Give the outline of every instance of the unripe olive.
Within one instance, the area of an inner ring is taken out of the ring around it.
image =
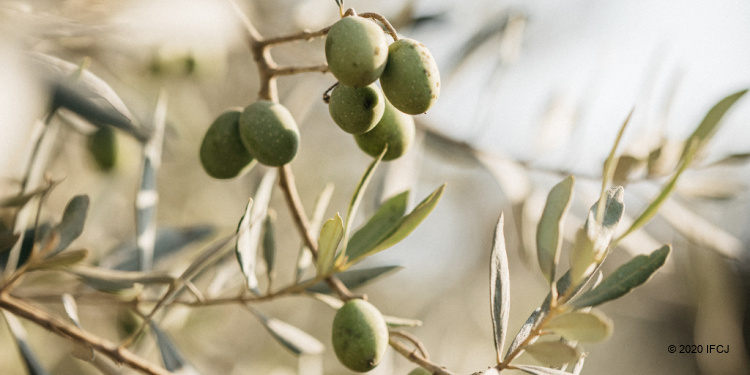
[[[261,163],[270,166],[279,166],[289,163],[295,158],[299,144],[299,132],[295,121],[290,112],[281,104],[265,100],[259,100],[245,108],[240,117],[240,133],[242,142],[250,153]]]
[[[408,373],[407,375],[432,375],[432,372],[429,371],[422,367],[417,367]]]
[[[357,372],[367,372],[376,367],[382,359],[388,346],[389,336],[387,326],[383,317],[376,307],[368,302],[361,299],[352,299],[345,303],[338,311],[333,321],[332,338],[333,347],[336,355],[340,362],[348,368]]]
[[[374,21],[357,16],[347,16],[336,22],[330,29],[327,35],[325,45],[325,52],[330,71],[342,84],[352,87],[364,87],[378,79],[386,65],[388,47],[383,30]]]
[[[208,175],[218,179],[228,179],[236,176],[254,159],[240,140],[239,121],[241,113],[241,108],[233,108],[226,111],[217,117],[208,129],[203,139],[199,152],[201,164]]]
[[[380,78],[381,86],[386,97],[396,108],[405,113],[414,115],[426,112],[438,98],[440,91],[440,79],[437,66],[430,52],[423,44],[411,39],[400,39],[389,46],[388,61]]]
[[[329,105],[329,112],[332,118],[341,129],[352,134],[359,134],[364,133],[372,129],[381,119],[383,115],[385,107],[385,99],[379,88],[374,84],[360,88],[354,88],[338,84],[331,94]]]
[[[104,126],[99,128],[92,134],[88,137],[88,148],[89,152],[97,166],[101,171],[106,172],[110,171],[115,166],[117,159],[117,140],[115,130],[108,126]]]
[[[384,113],[382,119],[373,129],[366,133],[353,135],[359,147],[366,153],[374,157],[380,155],[387,143],[388,149],[384,155],[383,160],[387,161],[395,159],[405,154],[409,149],[413,141],[415,134],[415,125],[412,117],[401,112],[386,100]]]

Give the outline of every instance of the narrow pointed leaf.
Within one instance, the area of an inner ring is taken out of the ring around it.
[[[327,184],[323,191],[317,197],[311,218],[310,224],[311,232],[315,233],[319,231],[322,222],[334,190],[334,184]],[[303,241],[303,245],[301,246],[296,265],[295,282],[299,282],[307,269],[312,265],[312,256],[310,251]]]
[[[422,321],[414,319],[411,319],[391,316],[387,315],[383,315],[384,320],[389,327],[418,327],[423,325]]]
[[[405,238],[414,231],[419,224],[431,213],[439,201],[444,191],[445,185],[442,185],[427,197],[408,214],[401,219],[396,229],[386,238],[375,247],[362,254],[349,254],[347,267],[366,257],[391,247]]]
[[[537,342],[525,347],[525,351],[537,360],[547,366],[553,367],[557,367],[576,360],[578,356],[577,350],[569,345],[560,341],[544,341],[542,342]]]
[[[541,314],[542,311],[541,308],[536,308],[525,322],[512,342],[509,347],[505,357],[506,358],[514,351],[515,351],[524,340],[526,340]]]
[[[265,316],[254,309],[250,309],[258,318],[271,335],[282,345],[296,355],[319,354],[325,350],[325,346],[319,340],[296,327],[275,318],[270,318]]]
[[[688,145],[693,138],[699,141],[699,148],[706,144],[717,130],[721,120],[727,111],[749,90],[745,89],[727,96],[721,100],[711,108],[699,125],[694,131],[689,138]],[[688,151],[687,144],[684,152]]]
[[[76,250],[71,250],[46,258],[42,262],[31,264],[29,267],[29,271],[33,270],[46,269],[58,267],[67,267],[81,262],[87,258],[89,251],[85,249],[78,249]]]
[[[130,272],[85,266],[77,266],[70,269],[70,272],[81,278],[84,283],[98,290],[113,291],[131,288],[137,284],[149,285],[156,284],[169,284],[174,281],[174,277],[164,273],[158,272]]]
[[[597,222],[601,222],[602,215],[604,214],[604,206],[602,206],[608,198],[607,188],[611,183],[614,177],[617,157],[616,158],[617,150],[625,130],[633,114],[634,109],[632,109],[621,126],[616,137],[615,141],[605,162],[603,168],[602,177],[602,183],[598,207],[595,217]]]
[[[245,277],[248,289],[255,294],[259,294],[258,281],[255,268],[257,263],[257,254],[262,232],[262,225],[258,225],[267,215],[267,211],[276,177],[276,169],[270,169],[263,177],[253,197],[252,204],[248,203],[244,214],[240,221],[237,231],[236,253],[242,272]]]
[[[350,289],[355,289],[361,287],[379,279],[385,277],[402,269],[404,267],[398,266],[380,266],[378,267],[353,269],[342,272],[336,274],[339,279]],[[327,283],[322,281],[306,289],[309,292],[328,294],[332,292]]]
[[[612,321],[602,313],[596,310],[587,312],[575,311],[556,316],[550,320],[544,325],[544,329],[562,336],[567,340],[571,341],[594,342],[602,341],[610,337],[613,327]]]
[[[639,255],[620,267],[613,273],[605,278],[598,286],[580,296],[580,297],[572,302],[573,306],[580,308],[591,306],[596,306],[605,302],[619,298],[631,291],[634,288],[646,282],[666,261],[671,251],[671,245],[664,245],[663,247],[653,252],[649,255]]]
[[[2,312],[8,325],[9,329],[15,340],[18,347],[26,368],[29,375],[46,375],[48,374],[37,358],[32,349],[29,345],[27,339],[26,332],[21,323],[15,316],[3,310]]]
[[[270,284],[275,273],[274,268],[276,251],[275,230],[275,224],[276,216],[275,211],[269,208],[268,214],[264,223],[263,248],[263,258],[266,265],[268,279]]]
[[[560,250],[562,243],[563,218],[570,205],[575,181],[574,176],[571,175],[553,187],[550,192],[542,215],[538,225],[536,239],[538,261],[543,274],[549,283],[553,282],[555,278],[555,270],[559,260]]]
[[[59,234],[59,243],[51,253],[54,254],[67,248],[74,240],[80,236],[83,230],[90,201],[88,195],[78,195],[69,201],[64,211],[61,221],[54,230]]]
[[[150,326],[152,331],[156,337],[157,342],[164,366],[169,371],[177,373],[181,375],[198,375],[197,370],[190,364],[186,361],[180,351],[167,334],[160,329],[155,323],[151,322]]]
[[[501,362],[503,347],[508,325],[510,306],[510,286],[509,267],[505,245],[504,230],[504,216],[501,214],[497,224],[494,236],[491,255],[490,272],[490,299],[491,314],[494,333],[494,339],[498,364]]]
[[[66,293],[61,296],[64,311],[68,317],[78,328],[83,329],[79,319],[77,305],[72,295]],[[72,355],[76,358],[90,362],[96,359],[95,352],[91,346],[76,342],[74,341]]]
[[[326,221],[321,230],[318,242],[319,246],[319,250],[317,264],[317,271],[319,276],[329,275],[333,270],[336,251],[342,239],[344,230],[342,218],[337,213],[335,217]]]
[[[23,207],[27,203],[33,198],[44,194],[51,190],[58,183],[54,183],[49,185],[41,187],[21,195],[0,198],[0,208],[19,207]]]
[[[369,219],[365,225],[354,233],[348,243],[347,248],[347,253],[349,257],[357,257],[362,254],[366,254],[384,240],[397,229],[400,222],[406,212],[407,204],[410,191],[406,191],[390,198],[380,206],[373,216]]]
[[[515,368],[529,374],[536,375],[572,375],[569,373],[561,370],[545,367],[529,365],[514,365],[514,369]]]
[[[154,264],[184,249],[194,243],[202,240],[213,234],[215,231],[214,227],[206,225],[192,225],[194,226],[176,227],[170,227],[158,228],[154,248]],[[110,255],[101,262],[101,267],[115,269],[123,271],[138,271],[138,261],[137,244],[131,239],[118,245],[110,251]]]

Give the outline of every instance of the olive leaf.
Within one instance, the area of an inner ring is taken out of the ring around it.
[[[71,199],[68,203],[65,209],[60,223],[54,229],[59,235],[59,243],[49,255],[53,255],[67,248],[74,240],[80,236],[83,230],[90,201],[88,195],[78,195]]]
[[[67,293],[64,293],[61,298],[64,310],[69,319],[79,328],[83,330],[78,314],[78,308],[73,296]],[[96,358],[96,354],[91,346],[76,342],[74,341],[72,355],[76,358],[90,362]]]
[[[317,262],[317,272],[319,276],[328,276],[334,269],[334,263],[336,251],[342,239],[344,230],[342,219],[337,212],[335,217],[326,221],[323,225],[320,234],[318,242],[319,250]]]
[[[70,268],[70,272],[79,277],[86,284],[98,290],[109,291],[116,291],[130,288],[138,284],[150,285],[153,284],[169,284],[174,281],[174,277],[162,272],[156,272],[152,271],[146,272],[134,272],[122,271],[80,265]]]
[[[315,233],[319,231],[326,210],[330,202],[334,189],[334,185],[329,183],[325,187],[316,200],[310,222],[310,228],[311,232]],[[294,281],[299,282],[305,272],[312,264],[312,256],[310,250],[304,242],[301,246],[296,264],[296,268]]]
[[[12,231],[9,230],[0,232],[0,253],[11,249],[20,238],[20,234],[14,234]]]
[[[687,153],[689,150],[689,146],[692,141],[697,140],[698,144],[698,148],[702,148],[712,137],[718,129],[721,120],[727,112],[748,90],[744,89],[727,96],[721,100],[710,109],[698,126],[689,137],[684,150],[683,153]]]
[[[296,355],[315,354],[320,354],[325,350],[325,346],[318,340],[314,337],[294,326],[275,318],[270,318],[265,316],[255,309],[246,305],[247,309],[255,315],[271,335],[275,339],[286,348]]]
[[[77,249],[75,250],[70,250],[63,253],[50,256],[42,260],[29,265],[29,271],[36,270],[70,266],[81,262],[88,257],[89,251],[85,249]]]
[[[275,230],[276,213],[273,209],[269,209],[264,224],[264,230],[262,244],[263,242],[263,258],[266,265],[268,281],[270,286],[275,274],[274,269],[276,251]]]
[[[597,342],[602,341],[611,336],[613,327],[612,321],[602,313],[596,310],[592,310],[587,312],[579,311],[574,311],[555,316],[544,324],[544,330],[549,331],[562,336],[567,340],[590,342]]]
[[[505,357],[506,358],[519,347],[522,342],[527,339],[532,329],[538,320],[542,313],[542,309],[538,306],[532,313],[523,325],[509,347]]]
[[[213,234],[215,230],[213,226],[205,225],[193,225],[182,227],[168,227],[158,228],[157,230],[154,248],[154,263],[166,258],[173,254],[177,253],[184,249],[189,245],[202,240]],[[137,245],[132,238],[117,245],[110,251],[108,256],[99,263],[103,268],[110,268],[123,271],[138,271],[138,258]]]
[[[616,157],[617,149],[620,143],[625,130],[631,119],[635,109],[632,108],[619,130],[614,143],[607,158],[604,162],[602,176],[602,182],[598,208],[595,216],[597,222],[601,222],[605,207],[605,201],[608,199],[607,188],[613,180],[616,170],[616,166],[618,158]]]
[[[579,353],[578,353],[577,349],[561,341],[539,341],[525,347],[525,351],[541,363],[551,367],[555,367],[563,365],[577,359]]]
[[[571,175],[553,187],[548,196],[545,207],[538,225],[536,237],[537,250],[537,254],[540,267],[544,276],[551,285],[555,278],[555,270],[559,260],[560,249],[562,245],[562,241],[563,219],[570,205],[572,197],[575,178]]]
[[[533,375],[571,375],[571,373],[556,369],[552,368],[538,366],[528,365],[513,365],[514,368]]]
[[[431,213],[439,201],[445,188],[445,184],[443,184],[429,195],[408,214],[397,221],[397,224],[391,233],[376,245],[370,248],[366,248],[355,253],[347,251],[348,261],[343,268],[345,269],[364,258],[391,247],[405,238],[414,231],[419,224]]]
[[[199,375],[198,371],[189,363],[184,358],[180,351],[167,334],[160,329],[152,320],[150,323],[151,330],[155,335],[164,366],[168,371],[186,375]]]
[[[257,253],[261,235],[262,227],[260,218],[266,217],[271,195],[276,178],[276,169],[269,169],[262,179],[255,193],[253,198],[246,207],[245,213],[240,220],[237,230],[237,237],[235,251],[241,270],[246,280],[246,285],[249,290],[256,294],[260,294],[256,272]]]
[[[370,249],[374,248],[396,229],[399,225],[399,221],[406,213],[409,191],[406,191],[390,198],[380,206],[373,216],[358,230],[349,238],[347,249],[349,256],[366,253]]]
[[[34,353],[32,349],[28,344],[26,331],[17,317],[4,310],[1,310],[10,331],[14,338],[18,347],[26,368],[29,375],[47,375],[48,373],[41,364]]]
[[[392,266],[382,266],[367,268],[352,269],[342,272],[336,274],[337,277],[346,285],[348,289],[355,289],[363,286],[403,269],[403,267],[391,265]],[[332,292],[328,284],[322,281],[321,281],[305,289],[308,291],[317,293],[328,294]],[[305,281],[300,282],[305,284]]]
[[[504,224],[504,218],[502,213],[497,223],[494,236],[491,255],[490,270],[490,303],[496,353],[497,363],[501,363],[501,357],[508,324],[510,307],[510,284],[509,268],[505,244],[504,232],[503,228]]]
[[[605,302],[619,298],[631,291],[634,288],[646,282],[666,261],[671,251],[671,245],[664,245],[663,247],[653,252],[649,255],[639,255],[620,267],[614,272],[603,280],[599,285],[583,294],[571,303],[574,307],[581,308],[591,306],[596,306]]]

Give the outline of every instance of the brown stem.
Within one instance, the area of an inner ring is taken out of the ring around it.
[[[400,330],[391,329],[388,334],[393,337],[394,336],[403,338],[415,345],[421,354],[425,359],[429,360],[429,356],[426,349],[420,340],[415,336],[408,332]]]
[[[316,31],[310,31],[306,30],[286,35],[265,39],[259,42],[266,46],[270,46],[289,42],[300,41],[309,41],[314,38],[323,36],[327,35],[328,31],[330,30],[330,26]]]
[[[124,348],[118,346],[97,336],[87,333],[74,325],[68,324],[38,308],[28,304],[21,300],[15,298],[6,293],[0,294],[0,307],[15,315],[28,320],[44,328],[61,336],[83,344],[104,355],[116,362],[122,364],[146,374],[153,375],[167,375],[172,373],[149,362],[143,358]]]
[[[369,13],[363,13],[359,15],[361,17],[374,19],[380,22],[384,25],[386,29],[388,34],[396,41],[400,40],[399,39],[397,33],[395,29],[385,17],[377,13],[373,13],[367,12]]]
[[[322,73],[326,73],[330,71],[328,65],[316,65],[314,66],[293,66],[278,68],[273,69],[272,74],[275,76],[293,75],[303,73],[317,72]]]
[[[416,352],[416,350],[412,349],[403,343],[390,336],[389,341],[390,346],[400,354],[410,361],[415,363],[436,375],[455,375],[455,374],[436,364]]]

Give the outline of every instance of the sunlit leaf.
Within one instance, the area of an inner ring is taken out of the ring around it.
[[[321,354],[325,349],[325,347],[319,340],[296,327],[275,318],[269,318],[254,309],[247,307],[252,313],[258,317],[260,321],[272,336],[282,345],[296,355],[315,354]]]
[[[380,267],[352,269],[342,272],[336,274],[337,277],[346,285],[348,289],[356,289],[379,279],[385,277],[402,269],[404,267],[398,266],[378,266]],[[332,292],[327,283],[322,281],[306,289],[307,291],[311,292],[327,294]]]
[[[748,90],[746,89],[732,94],[722,99],[710,109],[699,125],[694,131],[689,138],[684,151],[686,153],[688,152],[688,148],[692,140],[697,140],[699,148],[706,144],[717,131],[721,120],[729,109],[734,105],[736,101],[740,99]]]
[[[323,276],[329,275],[333,270],[336,251],[343,236],[343,220],[337,213],[335,217],[326,221],[323,225],[320,234],[318,242],[319,248],[317,263],[317,269],[318,275]]]
[[[263,226],[259,225],[262,219],[267,216],[267,211],[273,189],[276,179],[276,169],[269,169],[265,174],[260,183],[256,191],[252,200],[246,207],[245,213],[240,220],[237,231],[236,254],[242,272],[245,277],[247,286],[250,291],[256,294],[260,294],[256,272],[257,256],[258,248],[260,242]]]
[[[442,185],[427,197],[408,214],[399,220],[397,228],[386,238],[375,247],[362,254],[348,254],[348,261],[347,266],[353,264],[366,257],[391,247],[405,238],[414,231],[419,224],[430,214],[437,204],[444,191],[445,185]]]
[[[60,223],[56,226],[55,230],[59,235],[59,241],[57,246],[50,254],[54,254],[67,248],[83,231],[89,204],[89,197],[86,195],[78,195],[69,201],[65,209]]]
[[[545,207],[538,225],[536,234],[537,254],[540,267],[544,276],[550,284],[555,280],[555,270],[559,260],[560,249],[562,245],[562,241],[563,219],[570,205],[575,181],[574,176],[571,175],[553,187],[548,196]]]
[[[572,375],[569,373],[561,370],[545,367],[529,365],[514,365],[514,368],[533,375]]]
[[[497,362],[501,362],[501,357],[508,325],[510,306],[510,280],[508,260],[505,246],[504,229],[504,216],[501,214],[496,227],[492,247],[490,267],[490,303]]]
[[[342,251],[339,256],[339,259],[343,259],[347,257],[354,260],[354,256],[349,255],[348,250],[348,241],[349,235],[354,218],[362,199],[364,192],[372,177],[377,167],[387,151],[387,145],[379,156],[374,159],[365,171],[357,185],[349,203],[343,234],[344,242],[342,246]]]
[[[334,190],[334,184],[327,184],[316,200],[310,222],[310,229],[312,233],[317,233],[319,230]],[[295,281],[296,282],[300,281],[305,272],[312,264],[312,255],[309,249],[303,241],[296,264]]]
[[[162,272],[131,272],[85,266],[75,266],[69,271],[81,278],[84,283],[98,290],[113,291],[131,288],[137,284],[151,285],[154,284],[168,284],[174,281],[174,277]]]
[[[580,353],[578,360],[575,364],[571,372],[572,372],[573,375],[579,375],[583,368],[584,363],[587,356],[587,353],[582,353],[581,355]]]
[[[731,154],[724,157],[716,161],[705,166],[707,167],[715,166],[734,165],[744,165],[750,161],[750,153],[738,153],[736,154]]]
[[[665,203],[659,212],[661,217],[668,223],[678,232],[684,236],[691,242],[697,245],[706,247],[725,257],[732,259],[742,259],[746,253],[746,248],[742,241],[735,236],[719,226],[709,218],[702,216],[680,203],[670,200]]]
[[[588,312],[574,311],[555,316],[545,323],[544,329],[562,336],[567,340],[581,341],[586,342],[597,342],[602,341],[610,337],[613,329],[613,324],[611,320],[602,313],[596,310],[592,310]]]
[[[618,156],[613,176],[612,184],[616,185],[626,186],[634,174],[640,170],[646,165],[646,161],[631,155],[623,155],[619,157]]]
[[[384,320],[389,327],[417,327],[422,326],[422,321],[414,319],[403,318],[385,315],[383,315]]]
[[[552,367],[560,366],[570,362],[576,360],[578,356],[578,351],[573,347],[560,341],[539,341],[525,347],[525,351],[537,360],[545,365]]]
[[[18,318],[4,310],[2,312],[11,333],[15,339],[26,368],[29,375],[46,375],[48,374],[37,358],[32,349],[28,344],[26,332]]]
[[[615,141],[605,162],[603,168],[601,189],[598,207],[595,216],[597,222],[601,222],[602,214],[603,216],[605,206],[603,206],[608,197],[607,189],[614,177],[617,150],[625,130],[633,114],[634,109],[632,109],[621,126],[616,137]]]
[[[349,240],[347,247],[347,256],[356,258],[362,254],[366,254],[370,250],[375,247],[396,230],[400,222],[406,211],[409,194],[410,192],[406,191],[402,193],[390,198],[380,206],[373,216],[369,219],[365,225],[355,232]]]
[[[598,305],[611,300],[619,298],[631,291],[634,288],[646,282],[665,262],[671,251],[671,245],[664,245],[663,247],[655,251],[649,255],[639,255],[620,267],[614,272],[608,276],[596,287],[588,291],[572,302],[573,306],[580,308]]]
[[[509,347],[505,357],[506,358],[514,351],[518,348],[523,341],[526,340],[541,314],[542,310],[538,306],[532,313],[523,325]]]
[[[180,351],[167,334],[160,329],[155,323],[151,322],[151,330],[155,335],[164,366],[167,370],[182,375],[197,375],[199,374],[195,368],[185,360]]]
[[[263,246],[263,258],[266,265],[268,279],[270,284],[275,273],[274,268],[276,252],[275,227],[276,214],[274,210],[269,209],[268,214],[264,223]]]

